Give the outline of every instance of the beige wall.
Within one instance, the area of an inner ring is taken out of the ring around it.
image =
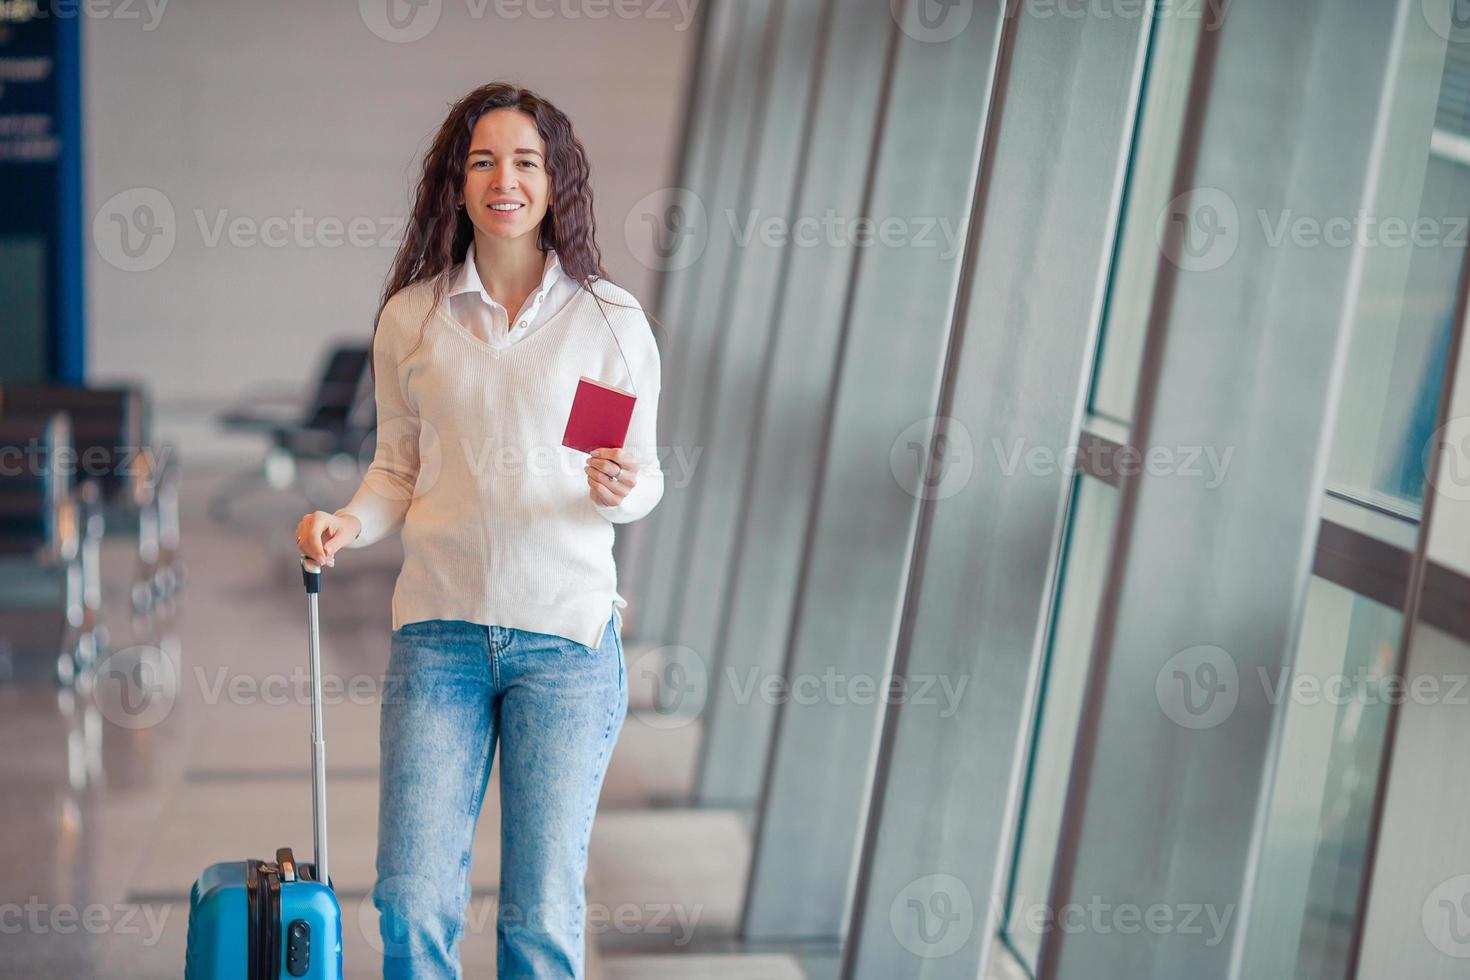
[[[694,0],[453,0],[261,3],[179,2],[139,6],[88,19],[84,28],[87,213],[88,365],[90,379],[141,378],[153,391],[161,436],[176,441],[187,463],[257,455],[259,442],[220,439],[208,419],[214,411],[262,384],[300,385],[315,372],[324,349],[334,340],[368,337],[378,292],[392,256],[390,240],[405,214],[420,154],[451,101],[487,80],[513,80],[544,94],[568,113],[592,163],[600,243],[609,275],[649,304],[656,274],[635,259],[624,234],[625,218],[641,197],[675,182],[678,128],[699,31]],[[357,223],[364,245],[347,240],[322,219]],[[399,34],[383,16],[388,3],[413,21]],[[231,241],[230,224],[238,218],[247,235]],[[128,227],[134,255],[122,248],[122,227]],[[280,246],[249,238],[256,229],[269,238]],[[163,229],[145,240],[139,228]]]

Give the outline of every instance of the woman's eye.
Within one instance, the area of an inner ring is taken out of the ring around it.
[[[530,167],[535,168],[536,166],[535,162],[527,160],[522,162],[523,164]]]

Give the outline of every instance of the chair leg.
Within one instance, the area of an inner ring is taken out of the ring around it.
[[[97,527],[83,536],[80,549],[80,564],[82,575],[81,605],[83,609],[84,627],[89,629],[95,626],[101,611],[102,599],[101,554],[101,530]]]
[[[71,674],[61,682],[71,684],[78,678],[88,678],[94,670],[100,647],[106,644],[106,628],[100,623],[102,603],[101,548],[106,522],[94,497],[87,511],[76,567],[79,589],[74,600],[69,598],[68,606],[80,606],[80,618],[71,631],[72,638],[62,658],[61,674]],[[71,665],[69,671],[64,665],[69,659]]]
[[[157,593],[161,596],[171,595],[181,588],[184,580],[184,571],[180,553],[180,525],[179,504],[181,475],[176,464],[171,464],[166,471],[156,494],[160,539],[161,561],[159,573],[155,583]]]
[[[143,611],[154,602],[154,580],[159,564],[160,549],[159,544],[159,527],[158,512],[151,500],[137,511],[138,531],[137,566],[131,588],[131,598],[135,611]]]
[[[96,630],[80,632],[71,647],[75,678],[89,687],[102,651],[105,647],[104,631],[100,628]]]

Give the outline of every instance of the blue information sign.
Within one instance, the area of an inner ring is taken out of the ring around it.
[[[0,381],[81,381],[83,377],[83,243],[80,77],[80,11],[74,6],[64,11],[52,0],[0,0]]]

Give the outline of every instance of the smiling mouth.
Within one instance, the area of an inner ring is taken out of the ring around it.
[[[512,213],[523,208],[524,204],[505,205],[507,204],[494,204],[489,206],[490,210],[500,213]]]

